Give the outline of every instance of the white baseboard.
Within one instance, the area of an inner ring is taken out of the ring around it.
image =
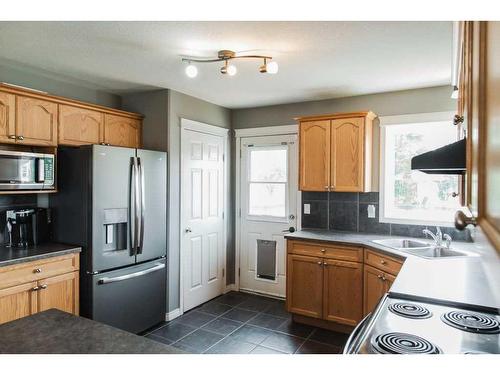
[[[230,285],[226,285],[224,292],[224,294],[229,292],[232,291],[238,291],[236,284],[228,284]]]
[[[166,313],[165,318],[166,321],[170,321],[182,315],[180,308],[178,308],[170,312],[168,312]]]

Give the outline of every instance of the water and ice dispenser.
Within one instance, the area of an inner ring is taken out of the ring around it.
[[[125,250],[127,249],[128,219],[128,210],[125,208],[120,208],[116,209],[105,209],[103,222],[104,230],[104,241],[103,248],[104,252]]]

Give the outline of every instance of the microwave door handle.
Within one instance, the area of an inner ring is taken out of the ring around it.
[[[144,176],[144,172],[140,157],[138,157],[138,162],[139,180],[140,186],[139,190],[140,198],[140,226],[139,237],[138,254],[142,254],[143,250],[144,238],[144,219],[145,203],[145,199]]]
[[[36,161],[36,182],[41,182],[41,183],[45,182],[45,159],[43,158],[37,158]]]

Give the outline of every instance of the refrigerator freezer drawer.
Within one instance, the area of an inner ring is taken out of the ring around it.
[[[137,333],[143,331],[160,322],[164,321],[166,306],[166,285],[165,260],[161,259],[134,266],[127,267],[122,269],[98,274],[93,276],[93,313],[92,319],[130,332]]]

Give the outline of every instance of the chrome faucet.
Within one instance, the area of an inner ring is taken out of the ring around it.
[[[437,226],[436,229],[436,234],[435,234],[427,228],[423,230],[423,233],[427,235],[431,236],[434,241],[436,247],[441,248],[443,247],[443,242],[445,248],[449,249],[451,245],[452,240],[450,235],[446,234],[443,235],[441,230],[439,226]]]

